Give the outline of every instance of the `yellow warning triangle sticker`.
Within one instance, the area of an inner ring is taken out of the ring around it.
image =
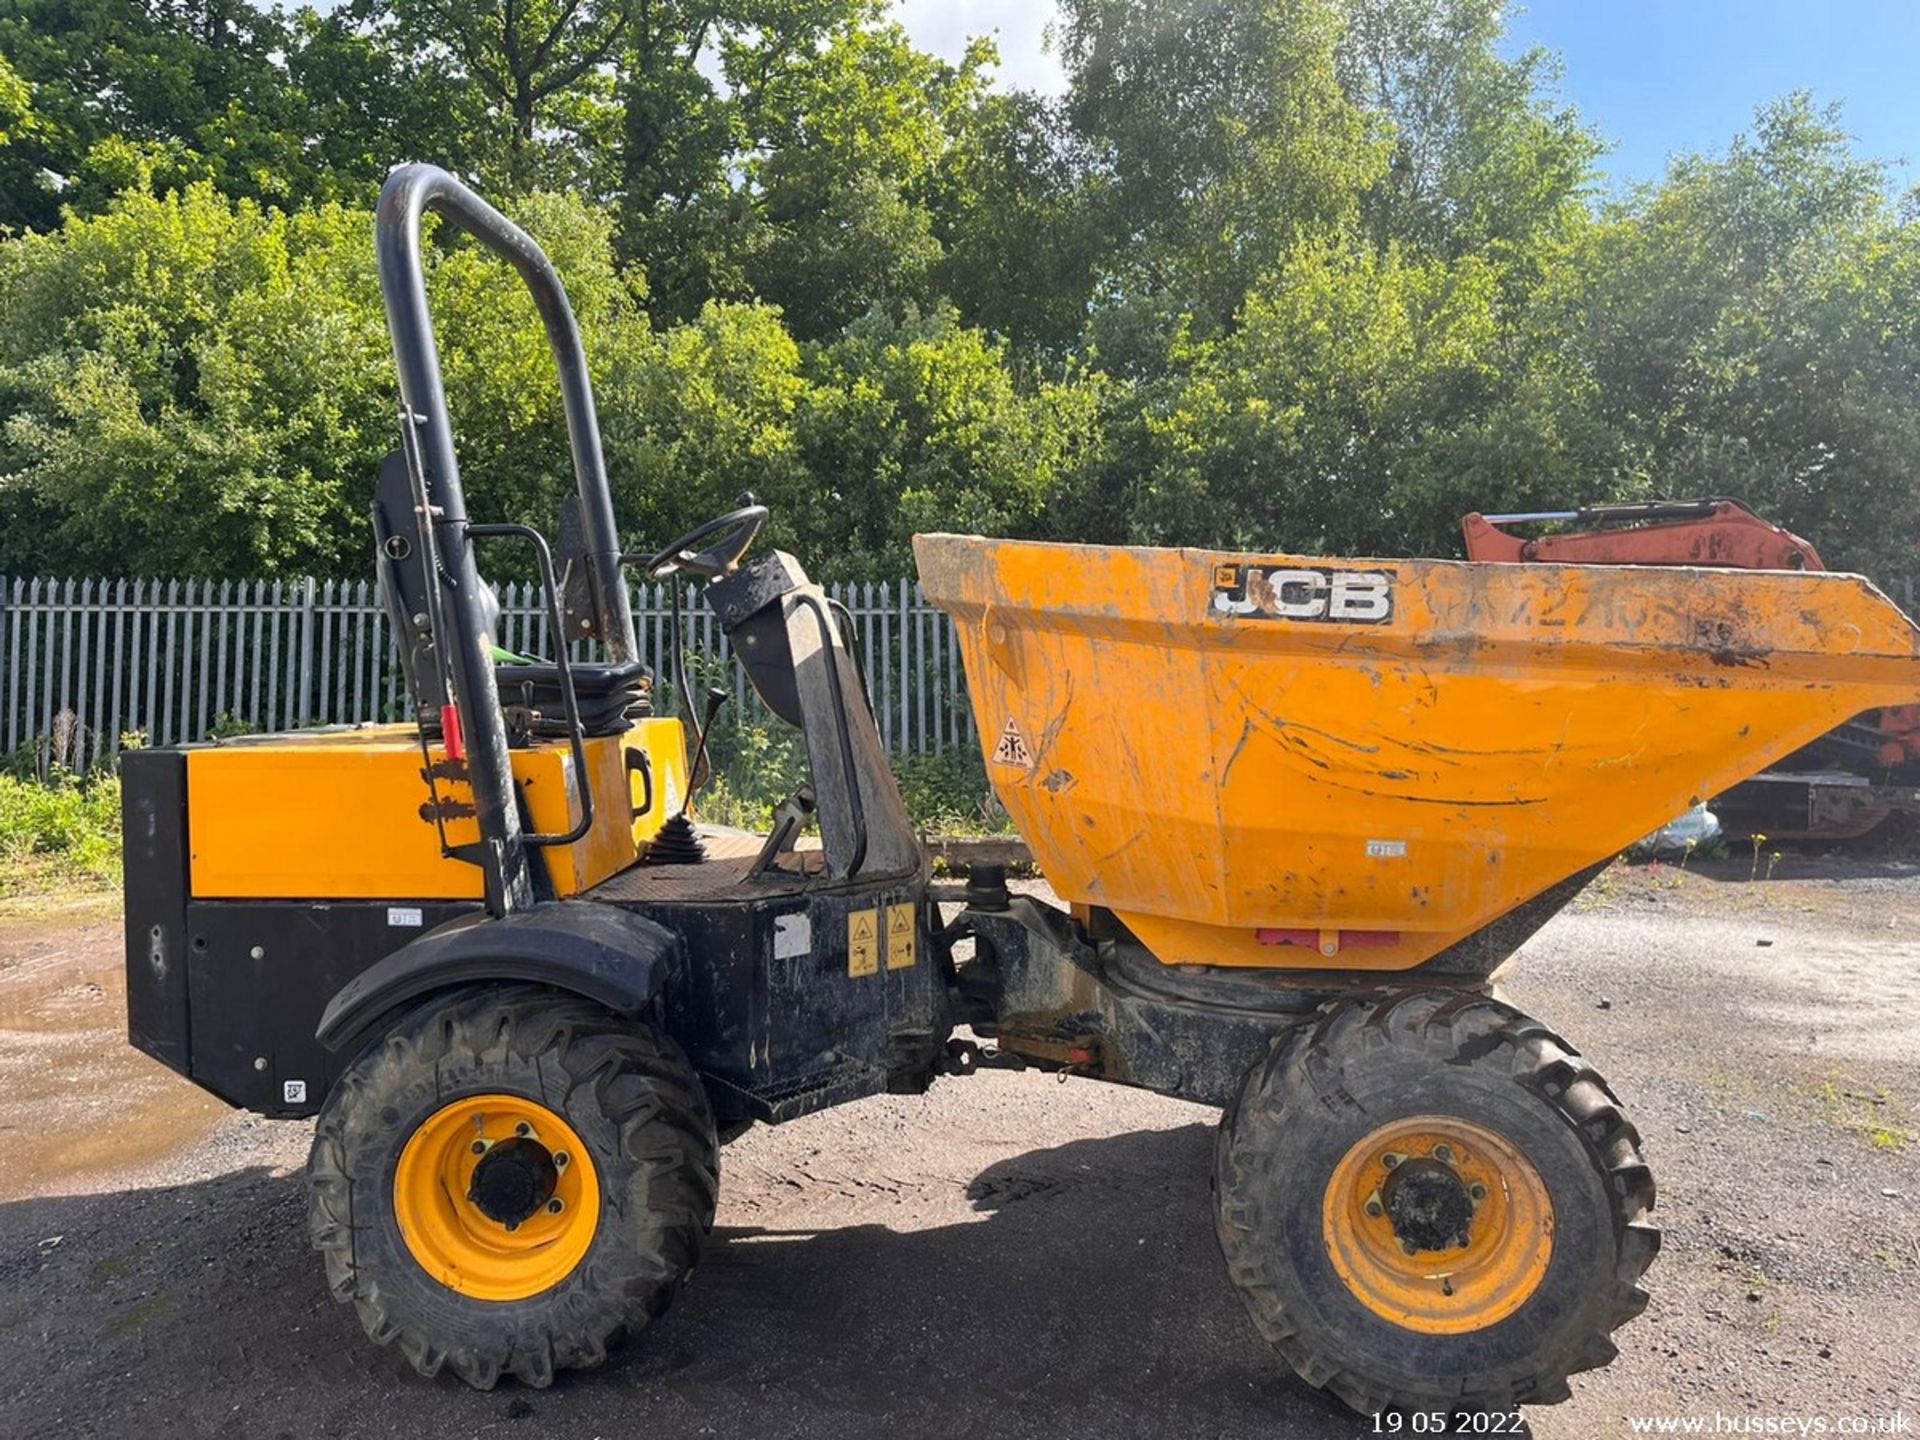
[[[874,935],[874,911],[859,912],[852,919],[852,937],[857,940],[871,939]]]
[[[911,907],[897,904],[889,909],[889,937],[905,933],[912,929]]]
[[[992,757],[994,763],[1026,767],[1032,765],[1032,757],[1022,734],[1015,720],[1009,716]]]

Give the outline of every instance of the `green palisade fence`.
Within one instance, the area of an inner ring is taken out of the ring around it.
[[[36,749],[40,769],[54,762],[79,771],[119,752],[124,735],[139,734],[151,745],[181,744],[232,730],[268,731],[403,719],[407,704],[381,598],[374,583],[313,580],[239,581],[0,578],[0,754]],[[951,621],[927,603],[914,580],[904,579],[826,586],[854,618],[860,661],[883,738],[893,753],[936,753],[973,744],[973,723]],[[693,684],[724,683],[734,691],[733,715],[754,715],[759,709],[698,586],[683,589],[682,621]],[[638,587],[631,594],[642,655],[656,672],[656,705],[670,706],[672,616],[668,588],[658,584]],[[546,611],[537,585],[502,585],[500,643],[519,653],[548,654]]]

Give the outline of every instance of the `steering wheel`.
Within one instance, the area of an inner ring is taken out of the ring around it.
[[[742,495],[739,507],[702,524],[638,563],[648,579],[659,580],[680,572],[713,580],[732,574],[770,515],[768,509],[750,493]]]

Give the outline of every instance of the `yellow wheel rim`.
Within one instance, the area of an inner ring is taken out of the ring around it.
[[[1373,1313],[1408,1330],[1428,1334],[1462,1334],[1492,1326],[1520,1308],[1541,1284],[1553,1253],[1554,1215],[1550,1197],[1534,1165],[1510,1141],[1478,1125],[1452,1117],[1415,1116],[1380,1127],[1351,1147],[1334,1171],[1323,1200],[1324,1241],[1332,1264],[1349,1291]]]
[[[417,1263],[442,1286],[475,1299],[504,1302],[525,1299],[550,1289],[571,1274],[591,1246],[600,1218],[600,1188],[593,1161],[579,1134],[555,1112],[534,1101],[505,1093],[467,1097],[441,1108],[415,1131],[401,1153],[394,1176],[393,1209],[402,1237]]]

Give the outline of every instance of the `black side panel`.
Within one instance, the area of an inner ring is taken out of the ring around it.
[[[933,965],[922,879],[888,889],[772,896],[737,903],[642,906],[640,911],[684,936],[689,957],[685,982],[668,991],[668,1028],[701,1072],[719,1117],[781,1121],[895,1086],[922,1088],[950,1031],[943,986]],[[854,934],[865,936],[860,957],[850,954]]]
[[[137,750],[126,752],[122,762],[125,921],[124,928],[127,951],[128,1031],[130,1043],[181,1074],[190,1074],[188,959],[186,917],[188,891],[186,757],[177,751]]]
[[[327,1003],[354,977],[435,926],[479,910],[475,903],[204,901],[186,907],[193,1034],[190,1078],[231,1104],[277,1118],[315,1115],[337,1076],[354,1055],[329,1053],[314,1035]]]

